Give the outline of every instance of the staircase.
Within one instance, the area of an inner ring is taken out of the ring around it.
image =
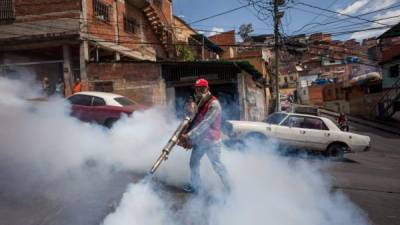
[[[176,51],[174,45],[173,46],[174,37],[174,33],[172,27],[172,25],[169,25],[165,22],[167,21],[164,15],[157,12],[154,7],[151,0],[147,2],[149,3],[143,10],[147,19],[148,20],[153,31],[157,36],[160,41],[162,46],[165,50],[167,53],[168,58],[172,58],[176,55]]]
[[[386,120],[393,116],[396,112],[400,110],[399,106],[400,100],[400,77],[393,85],[381,98],[375,105],[374,108],[376,110],[376,114],[379,120]]]

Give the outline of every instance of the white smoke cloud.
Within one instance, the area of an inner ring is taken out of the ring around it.
[[[326,224],[331,225],[338,224],[368,224],[367,220],[361,211],[350,202],[342,193],[331,191],[328,179],[323,177],[319,169],[321,165],[294,159],[285,159],[263,149],[263,151],[251,151],[246,153],[230,152],[225,154],[224,160],[232,177],[232,183],[233,189],[231,194],[227,195],[212,189],[206,194],[194,195],[179,209],[174,211],[166,205],[171,200],[152,192],[155,205],[143,204],[146,212],[160,211],[157,215],[152,215],[152,220],[165,221],[165,217],[174,218],[174,224],[212,224],[219,225],[230,224],[234,225],[249,224],[263,224],[267,223],[286,225],[292,224],[309,225]],[[128,220],[124,219],[133,213],[144,199],[135,200],[132,196],[144,195],[142,190],[143,184],[139,184],[137,189],[128,188],[127,196],[122,199],[120,207],[112,214],[105,221],[104,225],[115,224],[122,225],[135,224],[160,224],[162,223],[148,223],[145,219],[141,223],[137,223],[137,219]],[[161,205],[165,205],[163,210],[159,210]],[[128,200],[132,206],[125,204]],[[205,183],[212,181],[205,179]]]
[[[113,128],[109,130],[94,124],[83,123],[69,116],[69,104],[62,99],[52,98],[46,102],[25,101],[27,90],[33,87],[16,81],[0,78],[0,125],[0,177],[2,192],[9,193],[23,192],[30,195],[35,192],[61,204],[72,204],[75,198],[77,207],[65,215],[65,221],[80,218],[80,224],[98,224],[99,215],[95,215],[85,206],[91,201],[96,201],[100,205],[109,201],[104,194],[103,186],[112,183],[119,174],[128,171],[144,175],[149,169],[178,123],[175,119],[162,109],[153,109],[143,112],[138,112],[117,122]],[[263,224],[268,223],[280,225],[298,224],[302,225],[337,224],[351,224],[355,225],[368,224],[366,216],[342,194],[331,190],[329,180],[320,171],[324,163],[278,156],[275,152],[274,142],[267,146],[254,146],[246,152],[231,151],[225,147],[222,158],[231,177],[232,191],[229,195],[223,193],[222,186],[210,166],[208,160],[202,160],[201,174],[203,178],[206,194],[194,195],[185,195],[180,192],[171,194],[156,182],[144,181],[129,184],[116,210],[99,210],[103,225],[160,224]],[[177,147],[172,153],[168,161],[164,162],[157,172],[158,180],[169,185],[178,187],[189,180],[189,153]],[[122,191],[116,188],[114,196]],[[65,224],[57,220],[54,224]]]

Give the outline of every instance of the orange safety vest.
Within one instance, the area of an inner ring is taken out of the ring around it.
[[[81,83],[80,82],[76,84],[75,85],[73,88],[73,93],[81,92]]]

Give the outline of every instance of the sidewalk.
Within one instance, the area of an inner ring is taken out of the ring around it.
[[[400,135],[400,125],[396,124],[397,125],[389,124],[387,123],[389,122],[373,121],[367,120],[351,116],[347,116],[350,121],[364,125],[378,129],[391,133],[393,133],[399,135]],[[339,115],[339,113],[320,108],[320,113],[336,117],[340,116]]]

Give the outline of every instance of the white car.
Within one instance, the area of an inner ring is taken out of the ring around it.
[[[370,149],[370,137],[348,132],[344,132],[339,129],[334,122],[327,118],[304,114],[278,112],[271,114],[264,122],[240,121],[226,121],[225,125],[225,129],[229,137],[234,140],[238,140],[242,141],[253,137],[264,139],[272,138],[277,139],[279,143],[299,149],[306,149],[319,151],[323,151],[326,155],[333,156],[342,157],[344,153],[366,151]]]

